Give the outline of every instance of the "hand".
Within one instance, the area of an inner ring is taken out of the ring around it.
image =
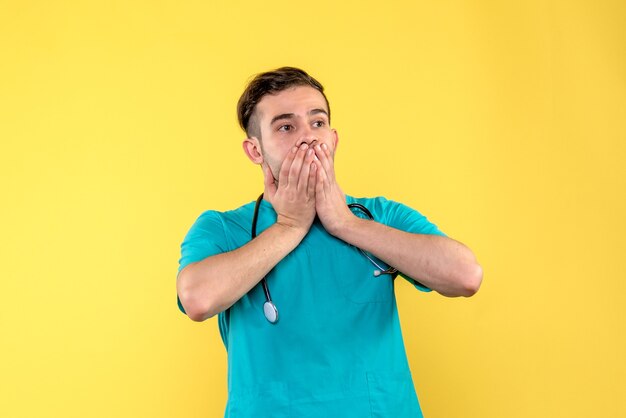
[[[321,145],[317,144],[314,149],[319,161],[315,161],[318,166],[316,182],[316,191],[315,206],[317,214],[325,229],[334,236],[338,236],[344,228],[348,227],[349,223],[356,218],[347,206],[345,196],[336,182],[334,168],[334,162],[330,150],[326,144]]]
[[[267,163],[262,163],[265,189],[264,198],[270,202],[277,214],[277,223],[301,231],[304,235],[308,231],[315,217],[315,192],[317,168],[313,162],[315,154],[313,149],[309,149],[308,144],[302,144],[299,148],[295,147],[287,154],[281,166],[278,185],[276,183],[274,177]]]

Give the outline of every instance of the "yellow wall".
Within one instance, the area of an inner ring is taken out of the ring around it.
[[[214,417],[222,415],[226,396],[226,357],[214,318],[198,325],[176,308],[175,281],[180,242],[197,216],[207,208],[226,210],[254,199],[262,189],[262,173],[243,156],[234,108],[247,79],[254,73],[283,65],[301,66],[325,83],[341,140],[337,158],[338,178],[345,192],[355,195],[384,195],[417,208],[450,235],[472,247],[485,270],[483,289],[472,299],[452,299],[417,292],[402,281],[397,289],[405,340],[418,394],[427,417],[626,417],[625,261],[626,211],[626,3],[622,1],[407,1],[394,3],[326,0],[314,2],[156,1],[0,1],[0,132],[2,300],[0,304],[0,417]]]

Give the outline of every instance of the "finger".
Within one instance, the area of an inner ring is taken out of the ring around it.
[[[315,152],[321,164],[321,168],[328,174],[329,177],[332,171],[332,167],[326,154],[319,144],[315,146]]]
[[[330,149],[327,145],[328,144],[322,144],[321,147],[326,157],[326,161],[328,162],[328,167],[327,172],[330,178],[333,180],[335,179],[334,166],[334,161],[332,157]]]
[[[325,153],[328,158],[331,159],[331,152],[329,147],[325,143],[321,145],[321,147]]]
[[[325,171],[321,166],[320,162],[317,162],[317,170],[316,193],[316,198],[326,198],[326,190],[329,185],[328,178]]]
[[[307,195],[310,199],[316,195],[316,188],[317,174],[318,168],[317,170],[317,165],[314,161],[309,164],[310,168],[308,182],[307,191]]]
[[[310,148],[306,150],[306,156],[304,160],[300,174],[299,173],[298,185],[297,190],[307,194],[311,163],[313,162],[314,150]]]
[[[290,168],[296,155],[297,147],[293,147],[287,155],[284,160],[281,166],[278,187],[284,188],[288,186],[288,179]],[[284,179],[281,183],[280,179]]]
[[[301,171],[308,147],[308,144],[304,143],[299,148],[293,161],[289,171],[289,186],[293,187],[297,190]]]

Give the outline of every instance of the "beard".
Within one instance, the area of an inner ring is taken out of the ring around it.
[[[262,154],[264,162],[269,168],[274,180],[274,183],[277,187],[279,182],[278,176],[279,178],[280,169],[284,160],[279,162],[275,161],[267,155],[263,149],[262,150]]]

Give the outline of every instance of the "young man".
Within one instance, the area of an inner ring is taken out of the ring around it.
[[[183,241],[177,284],[180,309],[196,322],[218,314],[221,336],[228,352],[228,400],[225,417],[421,417],[420,409],[404,349],[394,292],[395,269],[422,291],[434,290],[445,296],[472,296],[479,288],[483,273],[469,248],[447,237],[416,210],[384,198],[356,198],[344,195],[335,178],[334,157],[339,141],[337,131],[330,126],[330,108],[321,84],[300,69],[285,67],[256,76],[250,83],[238,103],[239,121],[247,136],[242,145],[249,159],[263,168],[264,193],[257,201],[228,212],[205,211],[196,221]]]

